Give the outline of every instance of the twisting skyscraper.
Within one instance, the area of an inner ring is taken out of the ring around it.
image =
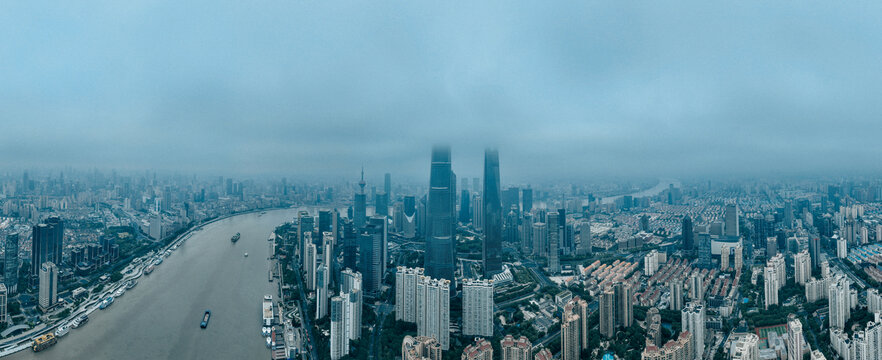
[[[484,238],[482,256],[485,277],[489,277],[501,271],[502,233],[502,211],[499,166],[498,151],[493,149],[485,149],[484,174],[483,205],[484,223]]]
[[[435,146],[432,152],[430,179],[430,187],[428,197],[427,210],[425,268],[426,275],[438,279],[454,280],[455,247],[455,176],[451,167],[451,154],[449,146]]]

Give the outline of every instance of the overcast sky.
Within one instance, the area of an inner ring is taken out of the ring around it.
[[[0,167],[23,168],[62,166],[183,171],[216,174],[356,176],[362,163],[372,173],[392,172],[400,177],[427,178],[432,143],[451,144],[455,171],[464,176],[480,175],[484,147],[499,148],[503,181],[561,177],[628,176],[684,176],[718,174],[795,174],[882,170],[882,7],[878,1],[822,2],[798,1],[586,1],[564,2],[528,1],[110,1],[5,1],[0,4]]]

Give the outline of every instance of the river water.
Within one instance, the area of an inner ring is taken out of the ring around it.
[[[278,224],[293,219],[298,209],[286,209],[235,216],[212,223],[195,233],[151,274],[140,278],[138,286],[128,291],[106,310],[93,312],[88,323],[77,329],[73,329],[54,346],[40,353],[25,350],[13,355],[9,359],[266,359],[271,355],[261,334],[261,304],[264,294],[271,294],[278,298],[276,283],[266,280],[269,267],[267,238]],[[200,322],[206,308],[213,312],[207,329],[200,329]],[[241,232],[241,239],[233,245],[229,238],[237,232]]]

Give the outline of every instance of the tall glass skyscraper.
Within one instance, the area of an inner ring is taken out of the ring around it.
[[[33,227],[32,242],[31,269],[30,274],[34,279],[39,275],[40,267],[44,262],[61,263],[63,240],[63,223],[60,218],[54,216],[48,218],[43,222]]]
[[[4,263],[4,282],[9,295],[17,293],[19,262],[19,233],[12,233],[6,235]]]
[[[501,271],[502,233],[502,216],[501,189],[500,181],[498,151],[494,149],[485,149],[484,176],[483,202],[484,224],[484,239],[482,255],[484,274],[488,278]]]
[[[449,146],[435,146],[432,152],[430,178],[430,186],[427,207],[426,234],[425,272],[427,276],[438,279],[454,280],[455,258],[455,207],[456,197],[455,188],[456,180],[451,165],[451,152]]]

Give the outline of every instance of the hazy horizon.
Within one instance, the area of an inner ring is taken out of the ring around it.
[[[879,174],[882,126],[880,50],[882,26],[876,18],[882,3],[772,3],[753,1],[724,4],[688,1],[674,7],[664,3],[572,2],[553,7],[533,2],[432,3],[395,2],[263,2],[258,5],[240,3],[133,1],[47,4],[14,2],[0,5],[0,118],[0,173],[9,169],[155,169],[171,173],[246,176],[304,176],[356,178],[362,165],[376,179],[388,172],[401,179],[428,179],[430,146],[438,142],[452,145],[453,169],[459,176],[480,176],[484,147],[498,148],[503,183],[558,179]]]

